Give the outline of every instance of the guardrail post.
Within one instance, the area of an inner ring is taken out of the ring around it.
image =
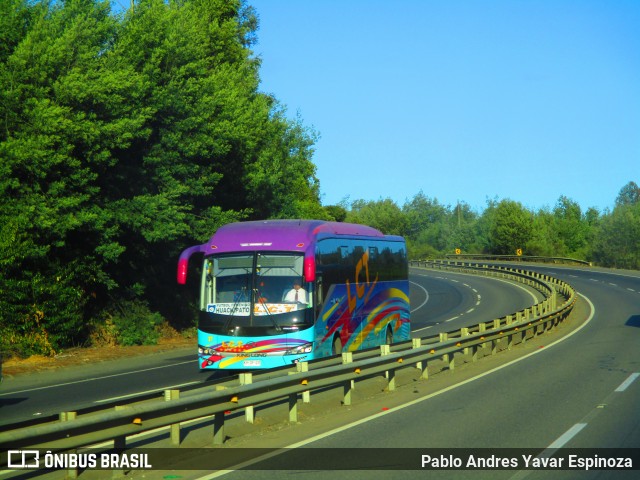
[[[505,324],[507,328],[510,333],[507,336],[507,349],[510,350],[512,349],[514,341],[514,335],[511,326],[513,323],[513,319],[512,315],[507,315],[505,320]]]
[[[309,370],[309,366],[308,362],[300,362],[296,364],[297,373],[298,372],[308,372]],[[306,390],[302,392],[302,397],[303,403],[310,403],[310,390]]]
[[[485,333],[486,331],[486,323],[484,322],[482,322],[478,324],[478,329],[479,333]],[[479,347],[483,349],[483,352],[486,347],[486,343],[483,343],[479,345],[481,346]],[[482,335],[481,338],[482,339],[483,339]],[[484,351],[483,354],[484,356]]]
[[[124,450],[126,447],[126,437],[125,435],[114,438],[114,450]],[[112,471],[112,478],[121,478],[125,476],[125,471],[121,469]],[[120,406],[115,406],[115,410],[118,411],[126,410],[130,406],[126,405],[118,405]]]
[[[297,393],[293,393],[288,396],[289,412],[289,422],[294,423],[298,423],[297,406],[298,397]]]
[[[420,369],[420,378],[428,379],[428,363],[426,359],[423,361],[421,360],[416,363],[416,368]],[[416,349],[421,347],[421,338],[412,338],[412,349]]]
[[[491,354],[494,355],[497,353],[498,343],[499,345],[500,338],[498,337],[492,341],[492,345]],[[499,331],[501,325],[500,324],[500,319],[494,319],[493,324],[493,329]]]
[[[354,380],[350,380],[343,383],[343,405],[347,406],[351,405],[351,394],[354,387]],[[342,352],[342,363],[344,364],[353,363],[353,356],[352,352]]]
[[[388,381],[388,390],[391,391],[395,390],[395,369],[385,371],[385,376]],[[380,345],[380,356],[386,356],[391,353],[390,346],[385,344],[386,345]]]
[[[74,421],[77,417],[77,412],[73,411],[67,412],[61,412],[59,415],[59,419],[61,422]],[[66,478],[71,479],[78,478],[78,468],[69,468],[66,473]],[[68,453],[76,453],[77,451],[75,448]]]
[[[469,328],[465,327],[463,327],[460,332],[461,336],[461,337],[465,337],[469,336]],[[468,356],[469,352],[469,347],[465,347],[463,350],[463,354]]]
[[[213,437],[213,445],[223,445],[225,438],[224,425],[225,421],[224,417],[225,415],[224,411],[214,414]]]
[[[114,438],[114,449],[125,449],[126,447],[126,436],[121,436]],[[130,407],[126,405],[118,405],[116,406],[115,407],[115,411],[120,411],[125,410]]]
[[[253,424],[255,420],[254,408],[253,404],[249,406],[245,407],[245,418],[247,422]],[[239,381],[240,385],[247,385],[252,384],[252,373],[248,372],[244,373],[240,373],[239,377]]]
[[[175,423],[170,426],[170,438],[171,444],[175,446],[179,446],[181,441],[180,423]],[[164,391],[164,397],[166,401],[178,400],[180,397],[180,390],[176,389],[168,389]]]
[[[443,332],[439,334],[439,341],[440,343],[444,342],[448,340],[448,332]],[[443,362],[445,362],[445,364],[449,364],[449,354],[444,354],[442,357]]]

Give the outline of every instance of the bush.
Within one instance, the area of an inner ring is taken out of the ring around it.
[[[44,313],[35,309],[32,313],[24,316],[10,328],[7,324],[0,326],[0,352],[3,352],[7,357],[14,356],[24,358],[34,355],[54,356],[56,352],[50,340],[47,332],[42,322]]]
[[[105,313],[103,322],[94,326],[91,337],[94,344],[115,346],[152,345],[157,344],[160,334],[160,328],[164,321],[163,317],[158,312],[151,312],[148,306],[145,302],[137,300],[119,302],[114,312]]]

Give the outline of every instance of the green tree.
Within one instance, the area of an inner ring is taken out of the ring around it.
[[[633,204],[618,204],[611,213],[605,215],[601,218],[600,225],[593,242],[593,257],[595,261],[604,266],[619,268],[640,269],[640,202]]]
[[[561,244],[557,246],[556,255],[573,255],[584,256],[582,251],[586,244],[588,225],[583,217],[581,209],[578,203],[562,195],[558,200],[553,212],[554,218],[554,228],[558,239]]]
[[[490,252],[496,254],[515,254],[517,249],[523,248],[530,239],[533,226],[533,216],[531,212],[527,210],[518,202],[510,200],[501,200],[496,207],[493,220],[490,227]]]
[[[444,252],[449,244],[449,229],[448,220],[450,213],[446,207],[439,203],[437,199],[432,199],[428,197],[421,191],[410,200],[403,205],[402,211],[406,220],[406,234],[412,248],[411,252],[415,252],[417,256],[433,256],[438,252]]]
[[[556,221],[553,213],[547,208],[542,208],[533,216],[533,224],[530,238],[525,245],[525,249],[528,255],[549,256],[554,256],[558,255],[560,246],[555,227]]]
[[[319,186],[311,160],[317,135],[296,119],[291,121],[276,100],[259,92],[259,62],[250,50],[258,24],[253,10],[241,1],[188,0],[184,1],[142,0],[124,14],[112,16],[109,3],[96,0],[72,0],[32,3],[26,0],[0,0],[0,36],[0,120],[0,263],[5,267],[0,283],[1,326],[14,325],[9,333],[35,332],[27,348],[57,348],[86,340],[88,319],[120,318],[125,305],[134,305],[142,318],[159,318],[151,309],[178,323],[189,314],[176,306],[188,304],[175,286],[175,262],[180,249],[209,237],[219,225],[241,218],[330,216],[319,203]]]
[[[351,210],[347,213],[346,221],[349,222],[367,225],[378,229],[384,233],[390,235],[405,235],[407,224],[406,220],[401,210],[395,202],[388,198],[375,201],[356,200],[351,205]]]
[[[621,189],[617,197],[615,202],[616,206],[628,205],[632,205],[637,204],[640,200],[640,188],[635,182],[631,181]]]
[[[69,0],[63,3],[39,4],[21,11],[26,23],[14,23],[14,31],[4,33],[14,41],[4,50],[0,71],[1,113],[4,123],[0,145],[3,179],[0,185],[0,222],[15,242],[3,252],[3,262],[9,267],[3,273],[0,315],[29,331],[33,318],[48,332],[47,339],[54,346],[81,341],[85,332],[83,314],[93,285],[101,280],[101,268],[94,265],[101,252],[86,247],[87,237],[104,221],[94,201],[99,189],[95,182],[97,170],[108,167],[111,160],[107,148],[118,143],[118,125],[102,118],[100,110],[80,112],[76,107],[80,97],[97,92],[86,92],[85,82],[90,78],[104,87],[104,48],[116,31],[108,3],[77,0]]]

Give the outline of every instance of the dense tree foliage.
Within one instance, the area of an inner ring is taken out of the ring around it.
[[[272,97],[259,92],[259,62],[250,51],[258,23],[252,9],[240,1],[192,0],[182,1],[140,0],[132,10],[115,16],[108,1],[95,0],[62,0],[56,1],[0,0],[0,258],[3,274],[0,280],[0,329],[4,347],[24,353],[43,352],[85,342],[94,328],[132,321],[157,323],[160,313],[174,324],[190,319],[175,283],[175,260],[181,248],[207,238],[220,225],[233,220],[272,217],[330,217],[319,202],[319,186],[311,159],[316,135],[298,120],[288,120],[283,107]]]
[[[521,248],[525,254],[574,256],[614,267],[640,268],[640,189],[633,181],[622,188],[612,211],[586,210],[562,195],[554,207],[534,212],[511,199],[489,200],[483,213],[475,212],[464,202],[448,207],[420,192],[400,207],[390,199],[360,200],[322,208],[313,155],[317,135],[298,118],[291,119],[275,98],[259,91],[259,62],[251,50],[259,24],[253,10],[242,0],[138,0],[134,8],[116,15],[107,0],[0,0],[0,305],[0,349],[20,354],[47,353],[96,340],[124,344],[153,341],[162,321],[177,326],[191,325],[194,313],[189,310],[195,289],[179,289],[175,283],[176,258],[182,248],[206,240],[220,225],[234,220],[272,218],[320,218],[364,223],[407,238],[412,258],[434,257],[460,249],[464,252],[512,253]]]

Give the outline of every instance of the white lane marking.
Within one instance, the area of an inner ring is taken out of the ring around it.
[[[578,294],[587,301],[591,309],[591,313],[585,322],[575,330],[566,336],[551,343],[544,349],[539,349],[524,356],[456,384],[443,389],[420,398],[375,414],[365,418],[301,441],[280,449],[233,466],[231,470],[221,470],[217,472],[200,477],[196,480],[209,480],[220,477],[240,469],[268,459],[289,451],[294,448],[299,448],[341,432],[403,409],[417,404],[447,392],[455,389],[501,370],[532,356],[539,354],[564,341],[580,331],[591,321],[595,313],[595,308],[591,301],[583,295]]]
[[[134,393],[100,400],[95,401],[94,403],[103,403],[133,397],[150,393],[159,392],[170,389],[173,389],[190,385],[202,383],[198,381],[193,381],[189,382],[171,386],[161,387],[141,392]]]
[[[22,393],[54,388],[69,385],[89,382],[104,379],[111,378],[139,373],[186,364],[198,362],[196,360],[188,360],[190,361],[181,362],[173,364],[154,367],[138,370],[103,376],[101,377],[89,378],[75,381],[28,389],[8,392],[0,394],[0,397],[5,396]]]
[[[622,392],[626,390],[639,376],[640,378],[640,373],[633,373],[619,386],[615,390],[615,392]]]
[[[502,282],[510,285],[516,288],[519,288],[529,294],[532,298],[535,304],[539,301],[535,294],[523,286],[508,280],[492,277],[483,277],[481,278]],[[459,275],[474,275],[472,274],[456,272],[449,272],[450,274]],[[445,278],[445,280],[451,280],[449,281],[460,283],[453,279]]]
[[[417,307],[409,311],[412,313],[418,310],[424,306],[429,300],[429,294],[427,290],[422,286],[414,282],[409,282],[411,283],[422,289],[424,291],[426,298],[424,302]]]
[[[468,313],[467,314],[472,312],[476,309],[474,308],[472,308],[468,310],[464,313]]]
[[[627,288],[628,291],[636,293],[635,292],[635,290],[630,288]]]
[[[460,317],[458,316],[460,315],[453,317],[446,320],[445,319],[445,323],[448,322],[452,321]]]
[[[434,325],[430,325],[417,330],[412,330],[412,332],[415,332],[425,330],[431,328],[436,325],[438,325],[436,324]]]
[[[539,456],[550,456],[556,450],[561,448],[580,432],[588,423],[577,423],[564,433],[557,439],[548,446]]]

